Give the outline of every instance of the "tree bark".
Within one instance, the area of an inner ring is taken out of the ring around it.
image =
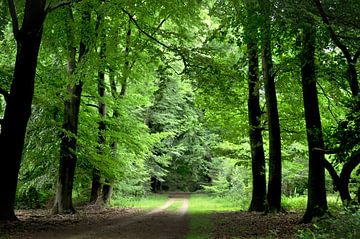
[[[99,56],[101,63],[100,68],[98,74],[98,93],[99,97],[98,104],[98,111],[100,118],[98,125],[98,152],[99,158],[104,155],[103,149],[106,143],[105,137],[106,127],[105,119],[106,117],[105,91],[106,91],[105,84],[105,78],[106,46],[106,34],[103,28],[100,32],[100,49]],[[90,198],[90,203],[96,203],[98,199],[103,197],[100,198],[100,194],[102,186],[101,179],[101,171],[95,167],[93,170],[92,185],[91,193]],[[98,27],[102,24],[103,17],[100,14],[98,17]]]
[[[75,211],[72,201],[72,190],[77,158],[76,154],[77,146],[77,134],[82,88],[83,82],[81,80],[74,84],[69,84],[67,88],[69,95],[69,99],[66,99],[64,103],[64,112],[63,125],[62,127],[64,132],[61,136],[60,157],[59,173],[57,185],[57,191],[53,209],[53,213],[58,214],[74,213]],[[74,21],[71,6],[68,9],[67,25],[68,24],[69,49],[68,72],[70,78],[73,75],[77,66],[75,58],[76,56],[76,48],[74,48],[75,34],[71,26],[68,21]],[[81,34],[82,39],[80,43],[78,63],[81,63],[88,49],[84,42],[86,42],[84,38],[85,33],[83,31]],[[90,19],[90,13],[85,10],[82,17],[82,26],[88,26]]]
[[[269,174],[267,198],[267,205],[270,212],[281,212],[281,178],[282,174],[281,169],[282,169],[281,162],[281,143],[279,119],[277,103],[276,89],[274,80],[271,49],[271,34],[270,11],[271,5],[268,0],[261,0],[260,2],[262,17],[263,15],[262,38],[262,67],[264,83],[267,114],[269,133]]]
[[[305,223],[310,222],[315,217],[323,216],[327,211],[326,189],[325,186],[324,154],[314,150],[314,148],[324,148],[324,146],[318,100],[316,84],[315,67],[315,45],[316,31],[312,26],[308,25],[303,27],[303,46],[301,58],[301,72],[303,93],[305,116],[307,135],[309,154],[309,164],[308,187],[308,198],[307,209],[301,221]]]
[[[265,171],[265,158],[264,154],[262,134],[261,123],[261,112],[259,100],[259,89],[258,64],[257,49],[256,44],[248,43],[249,71],[249,78],[248,82],[249,90],[248,107],[249,129],[250,144],[251,148],[252,168],[253,185],[252,194],[252,198],[249,210],[252,211],[264,211],[265,209],[266,186]]]
[[[257,36],[258,26],[257,21],[254,17],[256,14],[256,10],[253,5],[253,3],[249,1],[245,1],[246,9],[247,13],[246,22],[244,25],[244,31],[245,41],[247,45],[248,65],[248,110],[249,130],[252,164],[252,197],[249,209],[249,211],[265,211],[266,193],[265,159],[263,144],[261,122],[261,114],[259,91],[260,86],[258,69],[259,65],[258,54],[258,40]],[[233,1],[234,8],[236,9],[239,19],[240,17],[240,9],[237,1]]]
[[[31,107],[34,90],[35,71],[36,72],[38,54],[42,37],[43,25],[46,15],[45,6],[47,0],[41,0],[35,1],[27,0],[25,4],[25,8],[23,21],[21,29],[14,28],[15,37],[17,45],[17,49],[15,67],[9,95],[7,99],[4,117],[1,125],[0,144],[1,157],[0,164],[0,220],[17,220],[14,212],[14,208],[18,178],[27,123],[31,114]],[[13,20],[17,19],[17,15],[13,15]]]
[[[109,203],[111,199],[113,189],[110,181],[109,180],[105,180],[105,183],[102,188],[102,200],[105,205]]]

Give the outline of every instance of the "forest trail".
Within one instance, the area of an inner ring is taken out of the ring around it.
[[[56,223],[52,225],[46,224],[35,225],[35,228],[30,225],[21,233],[16,233],[6,238],[14,238],[43,239],[48,238],[63,239],[111,239],[115,238],[130,239],[149,239],[153,238],[160,239],[182,239],[186,234],[189,220],[187,213],[189,202],[189,194],[183,193],[171,193],[167,201],[160,207],[146,213],[135,211],[119,211],[119,213],[107,215],[102,218],[95,218],[86,221],[82,220],[68,223],[67,225]]]

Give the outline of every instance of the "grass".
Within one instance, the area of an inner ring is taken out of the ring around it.
[[[169,206],[166,210],[173,212],[178,212],[182,206],[182,202],[178,201],[175,201],[174,203]]]
[[[114,207],[135,208],[140,208],[149,211],[152,209],[159,207],[165,203],[168,199],[167,195],[159,194],[152,194],[142,197],[128,197],[118,198],[113,200],[112,205]]]
[[[282,199],[282,205],[285,210],[285,211],[289,212],[293,211],[298,212],[304,212],[306,208],[307,204],[307,195],[299,195],[301,196],[291,197],[287,197],[283,196]],[[328,206],[330,210],[331,211],[335,210],[336,211],[340,210],[342,208],[342,204],[340,199],[338,195],[337,195],[331,194],[333,195],[328,195],[327,198]]]
[[[243,202],[236,200],[231,200],[228,198],[224,198],[216,197],[205,194],[195,194],[191,196],[189,203],[189,207],[190,223],[189,227],[190,229],[186,239],[206,239],[210,237],[209,233],[211,233],[213,225],[211,216],[213,213],[220,212],[238,211],[244,209]]]
[[[243,200],[227,197],[218,197],[207,194],[193,194],[189,200],[189,208],[188,212],[190,216],[189,232],[185,239],[205,239],[210,238],[214,226],[212,214],[221,212],[242,211],[246,210],[249,204],[248,197]],[[299,232],[298,237],[306,239],[309,238],[359,238],[360,232],[359,233],[360,220],[359,213],[349,213],[343,212],[341,201],[337,195],[329,195],[327,196],[329,210],[335,217],[319,222],[315,223],[313,228]],[[149,211],[162,205],[168,200],[167,195],[159,194],[151,194],[144,197],[134,197],[118,198],[113,200],[112,206],[117,207],[125,207],[140,208]],[[296,212],[301,213],[305,211],[307,202],[307,195],[293,197],[282,197],[282,205],[287,212]],[[175,212],[181,208],[182,202],[174,202],[167,210]],[[338,225],[336,231],[333,225]]]

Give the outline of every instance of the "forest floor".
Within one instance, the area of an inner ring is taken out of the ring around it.
[[[17,215],[20,221],[6,224],[0,224],[0,239],[20,238],[37,239],[45,239],[51,238],[58,239],[62,238],[67,239],[88,239],[92,238],[107,239],[113,239],[117,238],[128,239],[181,239],[185,237],[189,230],[189,225],[190,217],[187,213],[189,205],[188,194],[179,193],[169,195],[169,199],[160,207],[148,212],[138,209],[106,208],[94,205],[77,208],[77,213],[72,215],[51,215],[48,210],[21,210],[17,211]],[[214,225],[213,231],[208,234],[210,238],[294,238],[296,231],[300,228],[297,224],[300,215],[296,214],[268,215],[265,216],[259,213],[237,212],[226,212],[213,214],[211,219]]]

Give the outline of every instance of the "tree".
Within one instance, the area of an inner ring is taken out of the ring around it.
[[[54,6],[46,6],[46,0],[29,1],[25,1],[24,16],[20,29],[18,23],[18,17],[13,0],[9,0],[8,3],[13,27],[13,31],[17,46],[17,50],[15,66],[10,92],[1,91],[6,101],[6,105],[4,117],[1,122],[0,149],[3,155],[0,161],[0,185],[1,189],[0,204],[0,220],[17,220],[14,211],[14,207],[18,176],[24,143],[24,139],[28,120],[31,114],[31,105],[33,96],[38,54],[42,37],[43,25],[47,14]]]
[[[340,146],[330,150],[316,149],[319,153],[332,154],[336,154],[337,161],[343,164],[340,174],[337,173],[332,163],[325,159],[325,167],[329,172],[344,204],[347,205],[351,202],[351,198],[349,190],[349,182],[352,172],[360,163],[360,158],[358,150],[356,148],[358,144],[357,133],[357,113],[360,107],[359,94],[359,86],[356,65],[360,56],[360,48],[358,47],[359,39],[356,35],[359,31],[360,27],[357,23],[358,20],[353,18],[358,14],[359,2],[344,3],[337,1],[325,2],[323,3],[318,0],[313,0],[321,20],[325,27],[332,41],[341,52],[346,61],[347,66],[346,77],[353,101],[350,105],[349,109],[350,111],[347,115],[346,119],[341,121],[338,126],[336,132],[332,137],[337,139],[337,142]],[[355,128],[349,125],[355,123]]]
[[[275,77],[272,64],[271,41],[271,17],[270,13],[271,5],[269,0],[262,0],[264,1],[259,1],[262,18],[262,37],[261,41],[262,49],[262,69],[264,84],[266,104],[266,111],[269,130],[269,174],[267,198],[267,204],[269,212],[279,212],[281,208],[281,145],[280,130],[276,91],[274,77]]]
[[[245,40],[247,45],[248,67],[248,108],[249,130],[252,164],[253,185],[252,198],[249,210],[252,211],[264,211],[265,209],[266,188],[265,169],[265,158],[263,145],[261,120],[262,112],[260,106],[260,100],[259,93],[260,85],[258,69],[258,43],[256,17],[256,9],[253,5],[257,5],[255,1],[250,0],[245,2],[247,14],[247,21],[244,27]]]
[[[323,148],[324,146],[318,100],[316,84],[315,67],[315,49],[316,29],[309,24],[308,24],[303,27],[301,62],[301,71],[303,94],[305,115],[307,138],[308,142],[309,160],[308,191],[308,196],[307,209],[301,221],[306,223],[309,222],[315,217],[323,216],[327,211],[327,204],[325,182],[324,155],[312,149],[317,148]]]
[[[60,161],[56,197],[53,209],[53,213],[75,213],[72,202],[72,190],[77,158],[76,152],[77,144],[77,138],[78,124],[80,105],[83,82],[81,78],[77,81],[69,83],[67,89],[69,94],[69,98],[65,100],[64,105],[63,132],[61,136],[60,157]],[[89,27],[90,19],[90,14],[88,6],[86,6],[82,13],[81,32],[81,40],[78,50],[75,48],[75,33],[73,28],[74,24],[74,19],[72,7],[70,5],[67,9],[67,16],[65,20],[68,30],[68,52],[69,56],[68,61],[68,74],[69,78],[75,77],[76,69],[80,64],[84,64],[84,58],[89,48],[90,39],[88,37],[86,28]],[[77,50],[78,52],[78,59],[76,62],[76,58]]]

